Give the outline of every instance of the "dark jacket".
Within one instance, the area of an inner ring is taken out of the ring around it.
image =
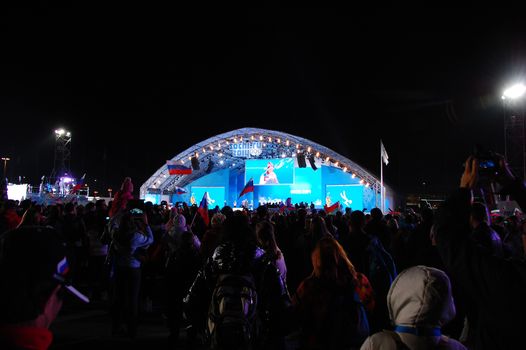
[[[366,233],[370,236],[375,236],[379,238],[384,248],[391,254],[391,240],[392,242],[391,232],[387,226],[385,222],[379,219],[373,219],[368,223],[367,223],[364,229]]]
[[[523,342],[523,333],[526,328],[526,319],[524,315],[526,308],[526,264],[521,261],[512,261],[496,256],[480,246],[477,242],[470,238],[471,229],[469,225],[470,205],[470,191],[466,189],[459,189],[446,202],[440,213],[437,234],[437,241],[439,252],[448,272],[466,296],[467,312],[469,323],[469,339],[474,349],[512,349]],[[521,183],[516,183],[509,187],[509,192],[524,210],[526,207],[526,191]]]
[[[473,229],[472,234],[472,239],[482,248],[497,256],[504,257],[502,242],[499,235],[485,222],[482,222],[477,228]]]

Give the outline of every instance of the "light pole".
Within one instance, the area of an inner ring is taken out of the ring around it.
[[[5,180],[6,176],[6,171],[7,165],[7,161],[12,160],[8,157],[3,157],[1,158],[4,163],[3,172],[3,177]]]
[[[505,142],[504,154],[512,167],[519,171],[522,171],[523,179],[526,178],[526,152],[524,110],[523,103],[519,103],[526,92],[526,86],[522,83],[517,83],[504,90],[504,91],[501,97],[505,106],[512,107],[518,107],[519,115],[517,116],[514,115],[510,116],[507,115],[507,110],[505,107],[504,123],[504,144]]]
[[[66,173],[70,173],[71,148],[71,144],[72,136],[71,132],[61,128],[54,131],[55,135],[55,154],[53,166],[53,169],[50,176],[50,181],[54,181],[62,176]]]

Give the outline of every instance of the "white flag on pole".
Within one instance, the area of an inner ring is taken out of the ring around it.
[[[382,141],[381,142],[381,157],[385,165],[388,165],[388,155]]]

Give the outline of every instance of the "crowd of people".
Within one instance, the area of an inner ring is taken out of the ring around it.
[[[477,159],[469,158],[458,189],[437,213],[429,208],[385,215],[377,207],[368,214],[350,210],[329,215],[310,206],[297,205],[284,211],[261,205],[255,210],[235,211],[227,206],[209,211],[210,223],[206,224],[196,206],[143,203],[134,199],[131,179],[127,177],[111,204],[101,200],[83,205],[69,203],[44,206],[26,201],[3,200],[0,212],[0,283],[0,348],[48,348],[51,339],[47,329],[57,314],[62,301],[61,290],[71,290],[84,301],[88,299],[72,285],[77,285],[91,299],[109,305],[111,319],[108,323],[112,336],[134,338],[140,331],[139,310],[153,300],[162,306],[172,344],[184,342],[188,348],[205,343],[215,349],[284,349],[293,341],[299,349],[509,349],[522,342],[521,330],[526,326],[526,267],[524,263],[526,224],[519,216],[490,217],[485,204],[472,201],[471,192],[479,184]],[[504,159],[500,159],[500,169],[495,179],[502,187],[501,193],[513,197],[522,208],[526,208],[526,191],[523,183],[510,173]],[[180,331],[184,326],[186,330],[183,340]]]

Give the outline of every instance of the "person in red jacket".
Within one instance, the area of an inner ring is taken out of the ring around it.
[[[134,189],[132,181],[130,177],[126,177],[123,182],[120,190],[116,192],[109,212],[109,216],[112,217],[120,211],[126,208],[126,206],[129,200],[134,199],[132,194]]]

